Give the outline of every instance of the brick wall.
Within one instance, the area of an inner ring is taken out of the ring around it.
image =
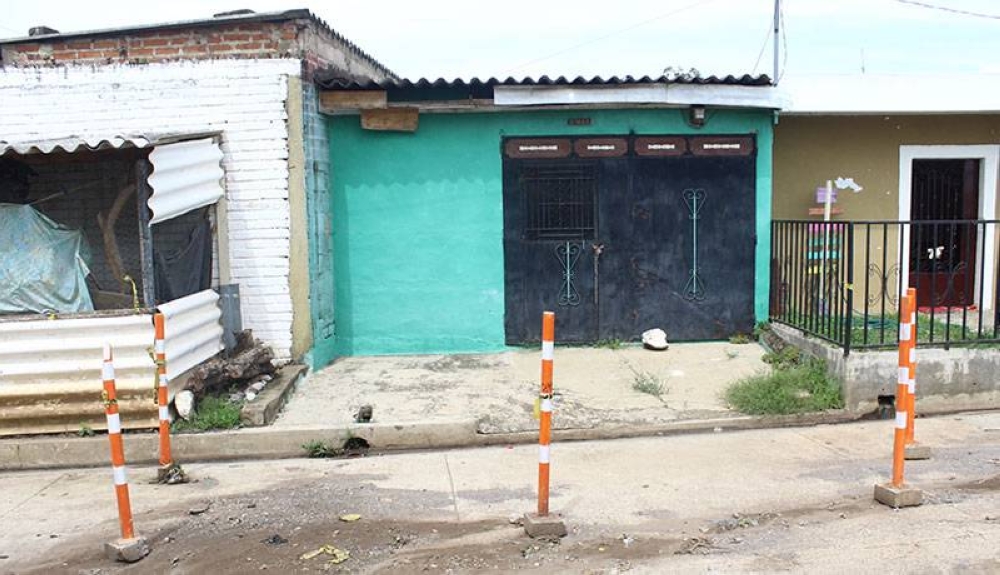
[[[244,324],[274,347],[278,356],[288,357],[291,344],[292,307],[288,279],[289,275],[288,134],[285,102],[288,96],[288,77],[302,73],[300,60],[222,60],[96,67],[72,66],[61,68],[0,68],[0,138],[14,143],[66,137],[105,138],[120,134],[173,134],[221,132],[229,228],[229,255],[233,282],[240,284]]]
[[[317,19],[302,18],[287,21],[237,22],[138,31],[131,33],[104,33],[86,37],[56,38],[33,40],[0,46],[0,63],[5,65],[30,66],[77,64],[100,65],[118,63],[141,64],[166,61],[235,58],[294,58],[302,61],[306,78],[316,70],[331,66],[345,74],[378,80],[383,79],[389,74],[387,70]]]
[[[3,62],[17,65],[68,64],[144,63],[186,59],[277,57],[299,57],[298,25],[293,21],[277,23],[266,22],[221,25],[217,27],[143,31],[138,33],[108,36],[45,40],[15,44],[4,48]]]

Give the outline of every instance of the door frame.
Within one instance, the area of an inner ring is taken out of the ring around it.
[[[996,207],[998,184],[1000,177],[1000,145],[899,145],[899,169],[898,212],[900,221],[909,221],[911,214],[912,192],[912,164],[915,159],[980,159],[979,203],[977,215],[979,219],[996,219]],[[984,257],[983,277],[994,278],[995,244],[997,231],[995,226],[987,226],[984,237],[977,237],[977,253]],[[899,275],[903,292],[908,288],[910,226],[903,226],[902,234],[897,246],[899,260],[902,264]],[[979,292],[981,286],[983,296],[982,311],[993,309],[993,280],[980,284],[984,278],[976,274],[975,294]]]

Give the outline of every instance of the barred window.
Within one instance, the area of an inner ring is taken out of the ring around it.
[[[562,240],[591,239],[595,236],[597,188],[596,183],[596,165],[561,162],[557,165],[523,166],[520,177],[520,185],[526,208],[527,224],[524,234],[527,240],[557,239]]]

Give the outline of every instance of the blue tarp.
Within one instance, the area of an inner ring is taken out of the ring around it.
[[[63,227],[30,206],[0,203],[0,313],[53,312],[67,313],[93,311],[93,305],[85,280],[89,270],[84,258],[86,245],[82,232]]]

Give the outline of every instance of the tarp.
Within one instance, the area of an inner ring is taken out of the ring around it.
[[[82,232],[65,228],[28,205],[6,204],[0,203],[0,313],[53,312],[67,313],[93,311],[93,305],[85,280],[89,272],[84,258],[86,246]]]

